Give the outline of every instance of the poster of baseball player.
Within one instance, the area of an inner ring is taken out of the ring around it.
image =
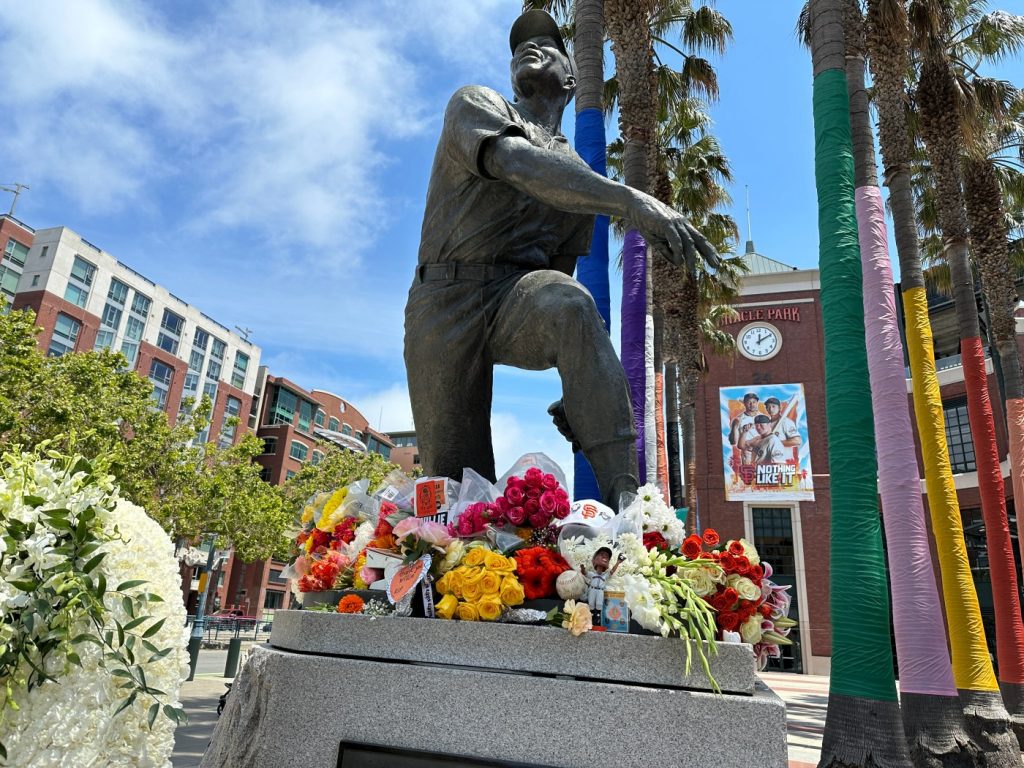
[[[720,388],[720,409],[722,421],[723,456],[726,496],[729,501],[801,501],[814,499],[810,451],[803,384],[773,384]]]

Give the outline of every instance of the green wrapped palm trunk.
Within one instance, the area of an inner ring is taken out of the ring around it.
[[[842,0],[814,0],[810,7],[814,85],[815,169],[819,208],[819,260],[826,368],[825,384],[831,483],[831,540],[830,597],[832,628],[832,661],[828,710],[819,766],[910,766],[895,687],[889,616],[889,599],[877,496],[877,468],[864,328],[861,269],[854,195],[854,171],[843,37]]]

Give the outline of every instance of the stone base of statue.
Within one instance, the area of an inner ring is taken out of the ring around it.
[[[690,675],[685,674],[685,644],[679,639],[595,632],[579,637],[548,627],[289,611],[277,612],[269,644],[254,649],[236,682],[201,765],[205,768],[256,766],[263,768],[413,768],[505,766],[547,766],[587,768],[713,763],[718,768],[783,767],[787,765],[785,706],[756,676],[754,659],[749,645],[719,644],[710,668],[723,693],[713,693],[695,657]]]

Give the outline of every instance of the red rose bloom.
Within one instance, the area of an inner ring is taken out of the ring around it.
[[[759,585],[764,576],[764,569],[762,565],[758,564],[756,565],[752,565],[750,569],[749,577]]]
[[[643,535],[643,544],[645,548],[649,550],[654,549],[660,549],[665,550],[669,549],[667,540],[658,532],[648,532]]]
[[[745,555],[734,556],[734,567],[739,574],[745,576],[749,575],[751,567],[749,560]]]
[[[551,474],[545,474],[542,479],[541,486],[545,491],[555,491],[559,486],[557,479]]]
[[[689,559],[695,559],[699,557],[703,551],[702,546],[701,539],[694,534],[685,539],[682,546],[682,551],[684,556]]]
[[[764,618],[770,618],[772,611],[771,606],[766,603],[762,603],[757,609]]]
[[[723,600],[726,606],[731,607],[736,603],[739,598],[738,592],[730,587],[725,589],[722,593]]]
[[[711,547],[716,547],[720,542],[720,538],[718,533],[714,529],[708,528],[703,532],[703,543]]]
[[[314,551],[321,547],[326,547],[329,543],[332,535],[325,531],[318,529],[314,529],[310,534],[313,540],[311,551]]]
[[[735,572],[735,561],[734,556],[727,552],[721,554],[718,561],[721,566],[726,573],[730,573]]]
[[[732,612],[726,612],[724,613],[719,613],[716,619],[717,624],[722,630],[729,631],[735,631],[738,627],[740,622],[736,614]]]
[[[741,622],[745,621],[753,616],[755,609],[753,605],[750,601],[742,601],[742,604],[739,609],[738,612]]]
[[[511,506],[518,506],[522,505],[526,497],[525,491],[517,487],[511,487],[506,489],[504,497]]]
[[[524,474],[524,480],[527,485],[532,488],[540,488],[543,481],[544,473],[537,467],[530,467]]]
[[[541,507],[537,499],[527,498],[524,503],[523,506],[526,512],[527,516],[529,516],[541,511]]]
[[[745,553],[743,546],[739,541],[734,540],[729,542],[728,547],[728,551],[732,554],[737,556]]]

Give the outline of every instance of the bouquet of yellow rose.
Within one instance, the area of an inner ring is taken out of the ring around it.
[[[456,618],[467,621],[496,621],[507,608],[522,604],[525,598],[523,589],[515,574],[516,562],[482,545],[469,545],[459,565],[446,573],[436,582],[435,588],[443,596],[436,606],[435,611],[437,617],[445,619]]]

